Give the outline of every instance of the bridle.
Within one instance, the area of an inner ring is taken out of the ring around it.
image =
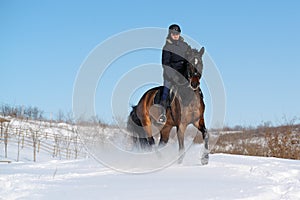
[[[202,59],[197,55],[193,55],[188,61],[187,68],[187,78],[189,81],[189,85],[187,85],[193,89],[193,90],[197,90],[199,88],[201,76],[202,76]],[[192,80],[195,78],[197,78],[197,81],[199,81],[196,88],[192,86]],[[201,72],[199,72],[198,68],[199,70],[200,68]]]

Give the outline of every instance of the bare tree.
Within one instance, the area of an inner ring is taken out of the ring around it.
[[[59,122],[63,122],[65,118],[64,112],[61,110],[59,110],[57,116],[57,121]]]
[[[66,115],[65,119],[66,123],[70,124],[74,124],[74,120],[73,113],[72,111],[69,111]]]

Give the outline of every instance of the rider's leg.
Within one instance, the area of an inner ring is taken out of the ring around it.
[[[158,120],[159,120],[160,123],[165,123],[166,121],[166,116],[167,102],[169,95],[171,84],[168,80],[164,80],[164,86],[161,96],[160,103],[163,107],[164,109]]]

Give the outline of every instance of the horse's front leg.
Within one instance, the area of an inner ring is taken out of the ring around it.
[[[198,123],[193,124],[197,127],[197,128],[202,134],[202,136],[204,144],[204,152],[202,153],[201,160],[201,164],[204,165],[208,164],[209,156],[209,144],[208,146],[209,140],[209,135],[205,126],[204,119],[202,116],[198,122]]]
[[[202,153],[201,160],[201,164],[203,165],[207,165],[209,160],[209,145],[208,147],[209,139],[209,135],[206,129],[207,128],[204,128],[202,133],[204,144],[204,152]]]
[[[177,128],[177,134],[179,146],[179,154],[178,163],[182,163],[183,159],[185,155],[184,139],[184,135],[187,125],[181,123]]]

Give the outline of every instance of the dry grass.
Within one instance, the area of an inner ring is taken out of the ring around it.
[[[261,127],[254,129],[249,130],[246,129],[235,132],[224,133],[220,135],[216,144],[211,150],[212,153],[226,153],[244,155],[259,156],[274,157],[292,159],[296,159],[300,160],[300,125],[285,125],[287,126],[273,127]]]
[[[300,126],[283,126],[281,127],[275,128],[271,128],[266,131],[266,136],[268,144],[269,150],[269,155],[275,157],[294,159],[296,159],[300,160]]]

